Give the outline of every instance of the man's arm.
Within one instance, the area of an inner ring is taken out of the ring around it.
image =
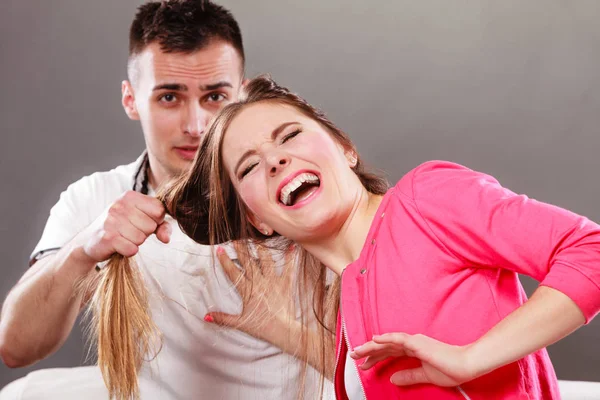
[[[60,348],[69,335],[81,307],[83,294],[74,292],[76,286],[88,273],[93,273],[96,262],[85,255],[83,249],[70,243],[55,254],[50,255],[36,262],[23,276],[8,295],[2,307],[0,323],[0,356],[6,365],[12,368],[30,365],[48,356]]]
[[[157,199],[134,192],[127,192],[89,226],[77,235],[55,254],[42,258],[29,269],[9,294],[3,305],[0,321],[0,357],[8,367],[20,367],[32,364],[50,355],[62,345],[70,333],[83,302],[84,294],[77,290],[78,283],[89,274],[93,272],[96,264],[108,259],[112,254],[117,253],[130,257],[136,254],[139,246],[154,232],[163,243],[169,242],[170,228],[164,221],[164,210],[162,204]]]

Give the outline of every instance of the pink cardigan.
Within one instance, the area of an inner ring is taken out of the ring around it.
[[[342,294],[337,336],[337,360],[335,382],[337,399],[346,399],[343,381],[347,342],[352,349],[370,340],[373,335],[390,332],[421,333],[450,344],[465,345],[475,341],[527,300],[516,273],[525,274],[569,296],[581,309],[588,323],[600,309],[600,226],[572,212],[518,195],[502,187],[494,178],[448,162],[433,161],[423,164],[407,174],[385,195],[372,224],[364,247],[359,258],[345,269],[342,275]],[[544,349],[457,388],[445,388],[429,385],[398,387],[388,381],[394,371],[419,365],[417,359],[396,359],[381,363],[367,371],[357,370],[367,399],[560,399],[557,380],[547,353]]]

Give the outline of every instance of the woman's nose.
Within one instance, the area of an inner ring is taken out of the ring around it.
[[[279,155],[275,157],[274,156],[270,162],[270,171],[269,171],[271,176],[275,176],[276,175],[288,165],[290,161],[288,157],[283,155]]]

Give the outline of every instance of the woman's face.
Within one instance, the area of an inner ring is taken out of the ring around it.
[[[260,102],[246,107],[233,120],[223,138],[222,155],[225,169],[237,191],[249,210],[249,221],[261,231],[276,232],[295,241],[309,241],[326,235],[342,225],[348,217],[362,188],[358,178],[351,168],[356,162],[355,155],[338,144],[322,126],[293,107],[272,102]]]

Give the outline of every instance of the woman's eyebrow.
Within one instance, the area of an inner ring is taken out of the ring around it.
[[[271,140],[275,140],[278,135],[287,127],[291,125],[298,124],[300,123],[292,120],[291,122],[287,122],[283,123],[274,129],[271,134]],[[252,149],[250,149],[245,152],[240,158],[236,164],[235,169],[233,170],[237,172],[241,164],[250,156],[256,154],[256,150]]]

